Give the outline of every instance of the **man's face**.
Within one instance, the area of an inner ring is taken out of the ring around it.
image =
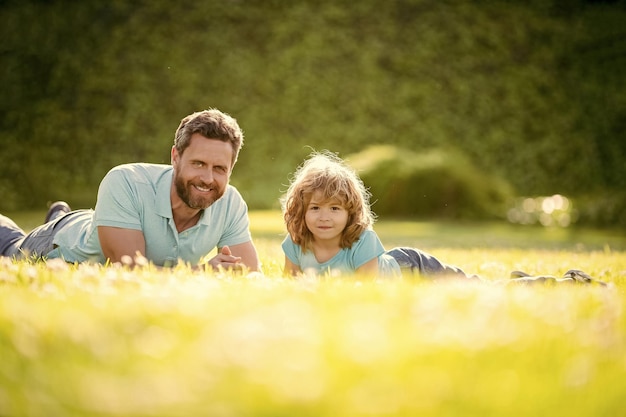
[[[172,164],[174,168],[174,183],[178,197],[188,206],[193,209],[205,209],[222,197],[226,189],[232,168],[233,149],[231,143],[213,139],[208,139],[198,133],[191,135],[190,146],[180,155],[174,147],[172,151]]]

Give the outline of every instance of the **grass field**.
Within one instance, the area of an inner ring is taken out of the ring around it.
[[[445,261],[482,276],[488,282],[471,284],[453,281],[408,280],[378,283],[367,277],[345,277],[328,280],[282,279],[282,223],[277,212],[253,212],[250,219],[265,275],[202,274],[182,267],[167,271],[65,265],[58,262],[31,264],[0,260],[0,416],[533,416],[538,415],[623,416],[626,368],[626,239],[617,234],[594,231],[524,228],[493,224],[470,225],[381,221],[377,228],[386,246],[411,245],[425,249]],[[503,285],[495,283],[515,269],[558,276],[571,268],[582,269],[612,286],[556,285]],[[36,218],[31,215],[16,219],[27,228],[36,225]]]

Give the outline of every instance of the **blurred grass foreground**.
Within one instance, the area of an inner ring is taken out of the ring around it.
[[[625,252],[604,247],[587,251],[571,248],[430,247],[439,257],[485,277],[485,283],[415,280],[376,282],[367,277],[341,277],[329,280],[285,279],[280,276],[279,221],[270,223],[268,213],[252,213],[253,227],[265,274],[198,273],[184,266],[159,272],[149,266],[131,271],[124,267],[76,266],[58,262],[32,264],[0,258],[0,416],[424,416],[544,415],[613,416],[622,414],[626,371],[626,318],[624,314],[626,279]],[[531,272],[561,274],[570,267],[577,267],[612,285],[608,287],[569,285],[521,286],[497,284],[496,280],[514,268]],[[380,223],[385,244],[408,241],[409,237],[393,231],[410,229],[409,224]],[[419,224],[413,230],[427,230]]]
[[[348,279],[328,281],[286,280],[275,277],[217,275],[207,276],[181,268],[165,273],[148,269],[131,272],[122,268],[71,267],[57,263],[32,265],[3,262],[0,279],[0,411],[1,415],[40,416],[46,415],[175,416],[203,415],[220,416],[269,415],[273,416],[538,415],[552,414],[585,416],[620,415],[626,390],[622,382],[626,368],[624,345],[626,333],[623,286],[616,290],[599,287],[533,287],[445,282],[436,284],[421,282],[378,283]]]

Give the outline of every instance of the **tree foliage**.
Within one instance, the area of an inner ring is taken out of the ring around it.
[[[4,64],[0,70],[0,151],[4,157],[0,169],[0,209],[40,207],[47,201],[62,198],[79,205],[92,205],[99,180],[115,164],[134,161],[168,162],[174,131],[183,115],[214,106],[236,117],[246,132],[246,142],[232,180],[253,207],[273,206],[291,172],[311,149],[327,149],[344,154],[357,152],[371,144],[384,143],[418,151],[433,147],[453,147],[465,153],[477,168],[504,177],[522,194],[606,195],[626,187],[625,99],[626,61],[623,24],[626,17],[624,2],[486,0],[477,2],[421,0],[366,1],[332,0],[282,2],[277,0],[215,1],[116,0],[0,1],[0,50]]]

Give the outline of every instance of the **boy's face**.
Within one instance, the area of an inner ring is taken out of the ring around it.
[[[319,243],[336,244],[339,246],[344,229],[346,228],[349,217],[349,213],[338,200],[325,200],[320,192],[315,192],[312,197],[306,209],[305,218],[305,222],[308,229],[312,234],[315,242]]]

